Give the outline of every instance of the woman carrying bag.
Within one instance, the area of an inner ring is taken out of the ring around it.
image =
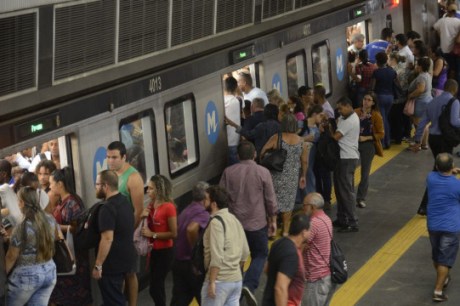
[[[29,187],[23,187],[18,191],[19,207],[24,215],[24,219],[13,231],[10,241],[10,246],[6,255],[6,272],[11,273],[8,278],[7,306],[21,306],[26,304],[33,305],[47,305],[51,294],[56,283],[56,266],[53,260],[55,240],[55,236],[57,225],[53,217],[45,213],[40,207],[37,194],[36,189]]]

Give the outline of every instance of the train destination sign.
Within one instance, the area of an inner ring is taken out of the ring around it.
[[[29,138],[33,136],[47,132],[59,127],[59,117],[58,113],[53,113],[48,115],[37,118],[20,124],[15,126],[15,136],[18,141]]]
[[[254,44],[252,44],[247,46],[231,51],[231,58],[232,64],[235,64],[251,58],[255,57],[255,48]]]

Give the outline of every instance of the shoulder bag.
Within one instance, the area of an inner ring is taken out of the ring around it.
[[[330,257],[330,261],[329,265],[331,273],[331,279],[332,283],[338,284],[342,284],[347,281],[348,277],[348,268],[346,258],[338,244],[334,240],[331,233],[328,228],[326,222],[322,219],[319,218],[326,226],[331,239]],[[312,244],[318,251],[323,259],[326,261],[324,257],[319,250],[316,245]]]
[[[415,99],[413,98],[411,98],[407,100],[403,110],[403,113],[407,116],[413,116],[415,112]]]
[[[146,237],[142,235],[142,228],[147,227],[147,223],[145,219],[144,217],[136,229],[134,233],[133,242],[134,240],[134,246],[139,256],[147,256],[150,252],[152,248],[152,244],[150,243],[149,238]]]
[[[282,172],[283,171],[283,167],[287,156],[287,152],[286,150],[282,148],[282,134],[280,131],[278,134],[278,139],[277,148],[267,150],[260,163],[263,166],[272,171]]]
[[[60,276],[71,275],[75,275],[76,271],[75,253],[72,232],[68,231],[66,241],[56,226],[55,253],[53,257],[53,261],[55,262],[57,275]]]

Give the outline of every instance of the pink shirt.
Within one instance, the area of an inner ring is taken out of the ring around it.
[[[313,282],[330,275],[330,250],[332,230],[332,223],[329,217],[321,209],[311,216],[311,234],[306,247],[303,252],[303,258],[305,269],[305,279],[310,282]]]

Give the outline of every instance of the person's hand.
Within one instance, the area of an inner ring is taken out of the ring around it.
[[[142,211],[141,218],[143,218],[148,217],[150,213],[150,208],[149,206],[145,208],[144,207],[143,213]]]
[[[226,115],[224,118],[224,123],[231,126],[236,128],[237,126],[238,128],[238,125],[227,117]]]
[[[460,168],[456,167],[452,170],[452,172],[455,176],[456,175],[460,174]]]
[[[304,189],[306,186],[306,181],[305,177],[301,177],[299,181],[299,187],[300,189]]]
[[[102,270],[99,271],[94,268],[92,272],[92,277],[96,280],[100,280],[102,277]]]
[[[149,228],[145,227],[143,227],[141,231],[141,233],[144,237],[151,238],[152,238],[153,234],[152,230],[151,232]]]
[[[366,140],[365,136],[359,136],[359,142],[363,142],[366,141]]]
[[[215,282],[209,282],[208,288],[208,292],[207,293],[209,298],[215,299],[216,297],[216,293]]]
[[[276,236],[277,226],[277,225],[276,221],[273,221],[269,223],[268,232],[268,237],[271,238]]]

